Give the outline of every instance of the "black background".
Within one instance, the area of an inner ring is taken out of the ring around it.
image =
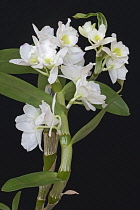
[[[55,209],[80,210],[135,210],[140,209],[140,203],[139,199],[140,191],[139,181],[140,177],[138,173],[140,161],[139,118],[140,115],[139,84],[140,71],[139,66],[139,12],[137,0],[130,1],[126,0],[116,1],[102,0],[98,1],[94,0],[78,1],[77,0],[67,1],[60,0],[56,1],[31,0],[19,1],[2,0],[0,3],[0,49],[13,48],[18,48],[22,44],[26,42],[31,44],[32,40],[31,35],[33,35],[32,22],[40,29],[47,24],[56,29],[58,21],[60,20],[66,23],[68,16],[72,19],[72,26],[77,27],[85,22],[80,20],[74,20],[72,17],[75,13],[80,12],[86,13],[93,12],[101,12],[106,16],[109,26],[107,34],[109,36],[114,31],[118,36],[118,40],[122,40],[130,49],[130,55],[127,78],[124,89],[122,93],[124,99],[130,108],[131,115],[128,117],[124,117],[106,114],[99,126],[96,130],[79,143],[75,144],[72,167],[72,174],[66,189],[72,189],[78,191],[81,195],[65,196]],[[23,104],[0,95],[0,187],[10,178],[33,172],[42,170],[42,154],[38,148],[28,153],[20,145],[21,132],[16,129],[14,124],[14,120],[17,115],[21,115]],[[83,107],[75,106],[70,112],[70,120],[71,133],[73,134],[94,116],[94,112],[87,112]],[[21,204],[19,210],[34,210],[35,198],[37,194],[37,189],[33,188],[31,189],[25,189],[22,191]],[[10,206],[16,192],[8,193],[0,192],[0,201]],[[21,78],[35,85],[36,85],[36,76],[30,74],[26,75],[17,75]],[[108,74],[104,73],[99,79],[109,85],[111,84]],[[86,39],[82,39],[79,43],[83,48],[86,44]],[[90,53],[87,56],[87,63],[93,59]],[[116,84],[114,87],[119,88]]]

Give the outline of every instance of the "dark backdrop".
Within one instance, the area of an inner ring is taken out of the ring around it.
[[[72,17],[75,13],[80,12],[87,13],[100,11],[106,16],[109,26],[108,35],[114,32],[118,35],[118,39],[123,41],[130,49],[130,55],[127,78],[124,89],[122,93],[124,99],[130,107],[131,115],[128,117],[122,117],[109,114],[106,114],[99,127],[92,133],[83,140],[74,146],[74,153],[72,167],[72,174],[66,189],[72,189],[79,192],[80,196],[64,196],[62,200],[55,209],[80,210],[135,210],[140,209],[139,197],[140,193],[139,176],[138,172],[140,160],[139,125],[139,109],[140,105],[139,94],[139,79],[140,75],[139,64],[139,26],[138,5],[136,0],[130,1],[120,0],[116,1],[102,0],[98,1],[94,0],[79,1],[75,0],[67,1],[60,0],[56,1],[30,0],[19,1],[9,0],[1,0],[0,5],[0,49],[13,48],[17,48],[25,42],[32,43],[31,36],[34,34],[31,23],[35,23],[39,29],[46,25],[56,28],[59,20],[66,22],[68,17]],[[0,95],[0,176],[0,187],[10,178],[37,171],[42,170],[42,154],[37,147],[33,152],[27,153],[20,145],[21,132],[16,129],[14,123],[15,116],[22,114],[22,110],[23,104]],[[93,116],[93,112],[88,112],[82,107],[76,106],[71,109],[70,127],[73,134]],[[38,193],[36,188],[22,190],[22,193],[20,210],[30,210],[34,209],[35,197]],[[11,193],[0,192],[0,201],[10,206],[15,192]],[[36,85],[36,76],[28,74],[29,75],[19,75],[19,77]],[[72,19],[72,25],[76,28],[81,21]],[[105,83],[111,84],[107,74],[105,74]],[[92,61],[90,55],[87,61]],[[80,44],[84,46],[81,40]]]

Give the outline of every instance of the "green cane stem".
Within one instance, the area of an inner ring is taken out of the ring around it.
[[[61,148],[61,163],[58,172],[58,178],[62,180],[62,181],[55,183],[54,184],[52,189],[49,194],[48,200],[48,204],[46,208],[43,210],[51,210],[60,200],[64,189],[70,176],[71,170],[72,152],[72,145],[70,144],[71,140],[69,129],[67,116],[63,111],[60,115],[62,123],[61,130],[60,142]],[[65,106],[65,102],[63,93],[59,92],[58,94],[57,92],[57,97],[58,101],[61,105]]]
[[[52,132],[51,137],[48,136],[48,133],[44,133],[44,166],[43,171],[53,171],[55,170],[56,156],[57,149],[58,143],[58,138],[55,132]],[[50,189],[51,185],[46,185],[48,186],[41,186],[39,187],[39,191],[36,203],[36,207],[35,210],[40,210],[44,208],[44,204],[46,200],[46,197]]]

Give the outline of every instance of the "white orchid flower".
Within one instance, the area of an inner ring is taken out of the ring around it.
[[[91,44],[91,46],[86,47],[85,50],[89,50],[99,48],[97,47],[102,46],[111,42],[115,40],[115,38],[113,37],[106,37],[105,39],[106,27],[104,24],[102,24],[99,26],[99,30],[98,31],[95,27],[92,31],[90,31],[88,35],[88,39]]]
[[[21,131],[23,131],[21,142],[21,145],[28,151],[30,151],[37,147],[39,144],[39,147],[42,151],[41,144],[42,133],[43,129],[42,128],[38,129],[38,126],[43,123],[43,120],[39,120],[37,119],[41,117],[39,117],[41,113],[41,111],[39,108],[35,108],[34,106],[27,104],[23,107],[23,110],[25,114],[21,115],[16,117],[15,122],[16,120],[16,128]]]
[[[106,66],[110,69],[108,69],[109,75],[113,84],[118,80],[116,79],[124,80],[126,79],[126,75],[128,71],[125,66],[124,64],[123,66],[121,61],[120,64],[117,60],[110,58],[108,58],[106,62]],[[113,66],[112,67],[112,68],[109,67]]]
[[[29,43],[26,43],[20,46],[20,53],[21,59],[11,59],[9,62],[14,64],[27,66],[31,66],[33,68],[39,68],[42,66],[39,63],[38,58],[39,54],[37,46],[33,46],[28,44]]]
[[[40,68],[46,67],[49,71],[49,76],[48,81],[51,85],[52,84],[56,81],[58,74],[58,66],[59,66],[63,63],[63,59],[66,54],[68,50],[66,47],[65,47],[57,52],[56,47],[57,46],[50,42],[50,40],[46,40],[44,41],[40,44],[37,38],[33,36],[33,40],[36,46],[38,47],[39,55],[38,59],[40,63]]]
[[[69,64],[67,66],[63,66],[62,64],[61,68],[61,72],[64,74],[62,75],[61,76],[73,81],[76,85],[76,83],[82,76],[83,74],[86,77],[91,75],[91,71],[90,71],[93,67],[94,64],[92,63],[87,64],[89,65],[83,66],[85,67]]]
[[[60,47],[64,47],[66,46],[71,47],[75,45],[78,41],[78,34],[76,29],[75,29],[71,26],[70,25],[71,20],[68,17],[68,20],[65,26],[61,21],[58,22],[58,26],[57,33],[56,32],[57,37]]]
[[[41,108],[35,108],[34,106],[27,104],[23,107],[24,114],[16,117],[15,122],[16,120],[16,128],[21,131],[23,131],[21,142],[21,145],[28,151],[30,151],[37,147],[39,145],[40,150],[42,151],[41,145],[42,133],[44,128],[49,128],[49,136],[51,136],[52,129],[56,129],[58,134],[59,133],[60,133],[61,122],[61,118],[58,116],[54,114],[54,109],[56,100],[56,96],[54,96],[52,104],[52,112],[50,107],[46,102],[42,101],[42,103],[39,107]]]
[[[128,64],[128,59],[129,51],[128,47],[127,47],[121,42],[117,42],[117,39],[111,43],[111,49],[107,48],[108,47],[103,47],[102,50],[106,52],[108,55],[106,59],[106,63],[105,63],[111,79],[112,83],[114,83],[118,80],[116,79],[125,80],[126,78],[126,74],[128,71],[125,66],[125,64]],[[112,34],[112,38],[113,37],[116,39],[116,34]]]
[[[52,112],[50,107],[46,102],[42,101],[42,105],[39,106],[42,112],[42,115],[41,113],[40,118],[44,118],[44,124],[49,128],[50,128],[49,132],[49,136],[51,136],[52,129],[55,128],[59,134],[60,131],[61,121],[60,117],[54,114],[55,99],[54,101],[53,99],[52,108]]]
[[[44,66],[48,68],[49,70],[50,68],[50,74],[48,80],[49,83],[52,84],[56,81],[58,74],[58,65],[59,67],[62,63],[63,65],[63,59],[66,54],[68,50],[69,49],[65,48],[61,49],[57,52],[54,45],[52,45],[52,43],[48,40],[44,41],[39,45],[40,52],[38,60],[40,60],[38,61],[42,64],[42,68]]]
[[[88,34],[94,29],[96,24],[94,23],[95,24],[91,24],[91,21],[86,22],[83,26],[79,26],[78,30],[79,28],[79,33],[83,36],[87,38],[88,38]]]
[[[40,32],[37,27],[33,24],[32,25],[34,30],[38,38],[40,43],[46,40],[50,40],[53,44],[57,46],[58,44],[57,39],[54,35],[54,29],[49,26],[44,26],[41,30]]]
[[[70,47],[69,46],[68,51],[63,60],[63,64],[65,65],[69,64],[73,64],[83,66],[85,62],[84,56],[85,52],[83,52],[81,48],[77,46],[72,46],[74,47]]]
[[[125,63],[128,64],[128,59],[129,51],[128,47],[125,46],[121,41],[117,42],[117,39],[116,34],[115,35],[113,32],[112,37],[116,38],[114,39],[116,40],[111,43],[111,49],[110,49],[107,47],[103,47],[102,50],[106,52],[109,56],[109,58],[114,59],[115,59],[117,63],[118,60],[118,65],[122,65],[120,64],[124,65]]]
[[[81,76],[83,77],[77,81],[76,86],[76,90],[73,100],[72,98],[67,106],[68,109],[73,103],[80,103],[84,105],[86,109],[86,110],[90,110],[95,111],[96,109],[94,105],[95,104],[101,104],[104,108],[105,104],[106,95],[101,95],[101,92],[99,84],[98,84],[93,81],[87,81],[85,76]],[[80,102],[75,102],[77,101],[82,101]]]

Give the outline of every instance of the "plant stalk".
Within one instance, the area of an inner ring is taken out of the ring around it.
[[[48,203],[44,210],[49,210],[53,209],[56,204],[61,200],[62,193],[65,187],[70,176],[71,170],[72,152],[71,136],[70,135],[68,122],[67,115],[63,112],[61,112],[60,115],[62,123],[61,130],[60,140],[61,150],[61,163],[59,168],[57,177],[62,180],[60,182],[54,183],[53,187],[49,194],[48,199]],[[59,92],[57,95],[58,102],[62,105],[65,106],[65,102],[63,93]]]
[[[55,132],[52,132],[51,137],[49,137],[48,133],[44,132],[43,137],[44,135],[44,166],[43,171],[54,171],[55,169],[56,159],[56,155],[58,143],[58,137]],[[44,208],[44,204],[46,200],[46,197],[50,189],[51,185],[48,185],[44,186],[40,186],[39,189],[38,195],[36,203],[36,207],[35,210],[42,210]]]

